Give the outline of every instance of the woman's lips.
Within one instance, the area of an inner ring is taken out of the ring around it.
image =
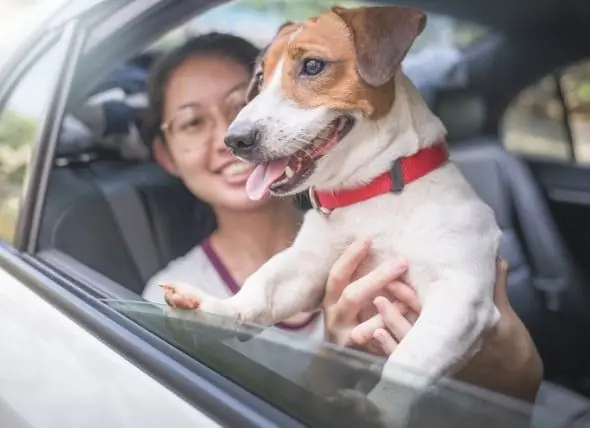
[[[229,184],[244,184],[252,172],[254,165],[242,162],[235,162],[223,168],[219,173]]]

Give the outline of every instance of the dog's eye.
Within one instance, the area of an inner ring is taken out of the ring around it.
[[[326,64],[322,61],[317,59],[309,59],[304,61],[302,69],[302,75],[311,76],[315,76],[322,72]]]
[[[263,73],[259,71],[255,74],[248,87],[246,95],[246,101],[248,102],[258,95],[262,88],[263,80]]]
[[[257,72],[255,77],[257,86],[259,91],[262,87],[263,81],[263,73],[261,72]]]

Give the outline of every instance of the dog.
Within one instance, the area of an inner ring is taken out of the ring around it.
[[[306,213],[302,227],[292,246],[272,258],[247,279],[238,294],[222,301],[208,296],[186,295],[185,307],[228,316],[241,321],[272,325],[303,311],[313,311],[320,307],[329,270],[344,249],[357,238],[371,238],[373,252],[364,267],[367,271],[386,261],[401,258],[409,263],[405,280],[415,288],[423,308],[414,326],[385,363],[382,378],[366,397],[378,407],[386,420],[404,422],[419,394],[443,377],[455,374],[480,351],[484,337],[498,325],[501,317],[493,299],[497,256],[501,234],[492,209],[483,202],[448,157],[445,127],[428,107],[415,87],[401,70],[401,62],[426,25],[426,14],[413,8],[385,6],[350,9],[335,6],[323,14],[300,23],[283,24],[269,46],[260,55],[248,93],[247,103],[229,127],[225,142],[235,156],[257,165],[245,187],[253,200],[269,194],[280,197],[308,191],[314,208]],[[392,381],[411,386],[405,394],[393,390]]]

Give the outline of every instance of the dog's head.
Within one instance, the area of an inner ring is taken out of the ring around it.
[[[225,142],[235,155],[247,161],[258,164],[246,187],[251,198],[259,198],[269,192],[275,195],[287,195],[305,190],[312,182],[311,178],[319,172],[335,148],[351,138],[352,130],[363,121],[376,121],[391,110],[395,97],[394,77],[414,40],[422,31],[426,22],[426,16],[418,10],[402,7],[372,7],[353,9],[334,7],[327,13],[299,24],[287,23],[282,26],[272,42],[260,55],[248,93],[248,103],[230,126]]]

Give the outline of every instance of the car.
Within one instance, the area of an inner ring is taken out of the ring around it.
[[[0,74],[0,323],[4,345],[0,354],[0,419],[3,427],[219,427],[366,426],[368,416],[340,406],[324,394],[291,382],[285,374],[321,355],[332,368],[327,376],[354,376],[361,391],[379,376],[382,359],[325,343],[312,348],[303,339],[281,331],[263,339],[259,325],[237,325],[219,316],[180,312],[142,300],[141,293],[147,280],[170,261],[186,253],[216,226],[207,206],[194,198],[178,180],[169,176],[151,159],[142,125],[147,71],[158,56],[194,33],[218,30],[237,32],[262,46],[285,19],[300,19],[334,4],[355,5],[354,1],[162,0],[69,0],[44,21],[1,67]],[[410,0],[396,2],[427,10],[430,23],[403,65],[447,128],[451,154],[479,195],[493,208],[504,233],[501,254],[510,264],[508,297],[530,332],[545,363],[545,378],[535,406],[448,379],[420,407],[420,422],[430,426],[524,426],[575,427],[590,423],[590,280],[590,179],[586,107],[590,106],[587,31],[590,5],[572,0],[499,0],[495,2]],[[240,350],[250,346],[276,356],[277,366],[267,367],[245,356]],[[98,120],[113,103],[119,107],[118,121]]]

